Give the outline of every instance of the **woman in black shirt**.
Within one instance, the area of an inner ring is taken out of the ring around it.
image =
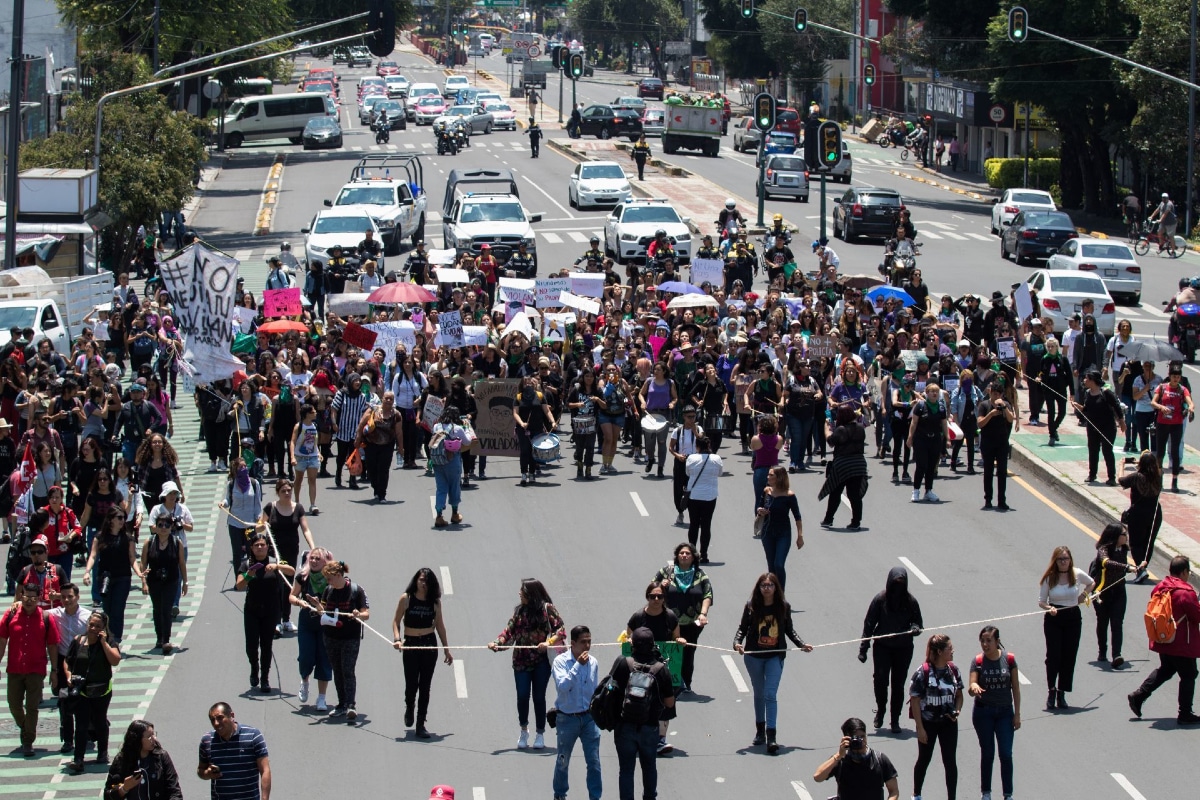
[[[322,613],[322,631],[326,648],[333,670],[335,686],[338,694],[338,705],[328,714],[332,718],[344,717],[352,723],[357,717],[356,704],[356,665],[363,633],[362,622],[368,620],[370,615],[368,600],[364,590],[350,580],[345,562],[331,562],[322,569],[327,585],[321,599],[311,596],[306,599]]]
[[[1128,530],[1122,523],[1114,523],[1106,526],[1096,544],[1096,561],[1094,565],[1100,572],[1090,571],[1097,582],[1095,590],[1096,596],[1093,606],[1096,612],[1096,634],[1100,661],[1107,661],[1109,631],[1111,630],[1112,648],[1112,666],[1117,669],[1125,663],[1122,656],[1123,636],[1123,623],[1127,606],[1126,575],[1137,571],[1137,567],[1129,562],[1130,555]]]
[[[84,585],[92,584],[94,570],[96,586],[92,594],[100,594],[102,607],[108,618],[108,625],[114,646],[120,646],[123,635],[125,611],[134,573],[142,577],[137,560],[136,544],[126,531],[125,520],[125,511],[120,505],[110,504],[107,509],[102,525],[92,543],[83,580]]]
[[[1087,437],[1089,466],[1087,483],[1096,482],[1099,458],[1103,454],[1108,478],[1106,485],[1117,486],[1114,444],[1118,427],[1123,433],[1125,428],[1124,414],[1117,397],[1111,390],[1105,389],[1101,372],[1097,369],[1091,369],[1084,374],[1082,381],[1083,390],[1081,401],[1072,401],[1072,406],[1083,416],[1087,429]]]
[[[579,374],[578,382],[573,385],[567,396],[567,405],[572,415],[572,438],[575,445],[575,464],[577,469],[576,478],[585,478],[592,479],[598,423],[597,412],[601,398],[595,372],[588,368]]]
[[[555,425],[549,408],[534,376],[526,375],[521,380],[513,410],[513,414],[520,451],[520,464],[522,473],[521,486],[534,482],[539,468],[533,457],[532,439]]]
[[[395,649],[402,651],[405,677],[405,727],[416,725],[415,735],[419,738],[430,738],[425,726],[429,705],[431,681],[437,662],[437,638],[441,640],[446,665],[452,664],[453,658],[450,652],[442,615],[440,582],[432,570],[426,567],[417,571],[399,600],[392,624]],[[417,705],[414,719],[414,700]]]
[[[107,763],[108,756],[109,723],[107,713],[111,699],[113,667],[122,660],[119,651],[111,641],[107,627],[108,617],[103,611],[95,611],[89,616],[86,631],[73,640],[65,657],[64,672],[69,694],[63,701],[74,718],[74,757],[67,767],[76,775],[84,771],[84,758],[90,731],[96,742],[97,763]]]
[[[282,594],[280,574],[290,577],[295,573],[294,567],[282,564],[270,554],[267,534],[256,534],[250,539],[248,556],[242,561],[235,586],[237,590],[246,592],[243,615],[246,653],[251,666],[250,682],[252,687],[257,686],[260,693],[270,693],[269,675],[275,629],[282,617]]]
[[[110,766],[103,794],[104,800],[122,800],[136,792],[135,797],[147,797],[153,800],[182,800],[183,796],[177,771],[170,757],[156,739],[154,725],[144,720],[134,720],[127,730],[120,750]]]
[[[939,498],[932,491],[933,482],[937,476],[937,467],[945,449],[945,443],[948,439],[948,423],[949,413],[947,401],[941,394],[940,386],[935,382],[928,382],[924,388],[925,401],[915,400],[911,412],[912,416],[906,442],[913,451],[914,471],[912,502],[918,502],[921,498],[921,485],[925,487],[924,498],[925,502],[939,502]]]

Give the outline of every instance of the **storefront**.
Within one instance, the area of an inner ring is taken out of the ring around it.
[[[1012,103],[994,102],[985,88],[970,84],[951,84],[926,81],[919,84],[919,107],[923,115],[931,121],[931,141],[941,136],[949,152],[950,143],[954,137],[958,138],[960,150],[958,170],[983,174],[983,160],[993,157],[1004,157],[1012,154],[1014,146],[1012,125],[1014,117]]]

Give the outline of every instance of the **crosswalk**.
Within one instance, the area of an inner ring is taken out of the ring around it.
[[[346,152],[407,152],[436,150],[436,141],[413,142],[345,146],[340,149],[333,149],[314,151],[316,155],[328,155]],[[494,151],[523,151],[529,147],[527,140],[510,140],[504,139],[484,140],[474,137],[471,142],[471,148],[489,148]],[[268,148],[260,149],[255,147],[255,152],[281,152],[292,153],[301,150],[297,145],[292,147],[280,147],[274,150]]]
[[[1159,323],[1165,326],[1169,323],[1170,316],[1165,314],[1162,307],[1156,307],[1148,303],[1141,303],[1136,306],[1117,306],[1116,313],[1118,319],[1127,319],[1147,324]]]
[[[958,232],[955,224],[931,221],[924,221],[916,237],[921,240],[947,240],[965,241],[969,239],[980,241],[992,242],[996,241],[996,236],[975,232]],[[931,227],[937,229],[931,231]]]

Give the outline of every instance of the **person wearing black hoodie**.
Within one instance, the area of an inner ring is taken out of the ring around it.
[[[874,688],[877,706],[873,726],[878,729],[883,727],[884,714],[887,707],[889,682],[891,702],[891,729],[893,733],[900,733],[900,715],[907,701],[903,694],[914,649],[913,639],[922,633],[923,621],[919,603],[908,590],[908,573],[904,567],[894,567],[889,572],[884,590],[875,595],[870,604],[864,621],[863,638],[858,657],[865,664],[872,637],[888,637],[874,639]]]

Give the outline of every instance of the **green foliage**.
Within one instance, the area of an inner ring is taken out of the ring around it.
[[[989,186],[1000,190],[1023,187],[1025,158],[991,158],[984,161],[985,176]],[[1057,180],[1060,170],[1060,160],[1056,158],[1029,158],[1029,187],[1047,187]]]
[[[918,21],[920,25],[909,24],[896,29],[884,39],[883,50],[889,56],[918,66],[936,68],[943,74],[978,81],[980,67],[986,63],[985,45],[988,22],[1000,9],[1000,0],[974,0],[966,4],[958,0],[889,0],[888,7],[896,15]],[[1002,13],[1008,13],[1006,4]]]
[[[756,13],[761,17],[762,47],[773,56],[775,73],[786,72],[796,83],[801,96],[812,97],[812,89],[825,80],[830,59],[845,58],[849,40],[844,36],[810,25],[805,33],[795,32],[792,15],[795,9],[795,0],[765,0]],[[851,3],[847,0],[805,0],[810,21],[846,30],[851,28]]]
[[[708,55],[724,67],[730,76],[746,78],[764,77],[777,69],[776,60],[763,44],[761,26],[763,15],[757,14],[750,20],[743,19],[740,14],[740,4],[723,0],[699,0],[705,27],[712,35],[707,47]],[[810,21],[816,21],[810,11]],[[787,12],[790,17],[794,7]]]
[[[620,42],[630,49],[635,45],[653,44],[658,45],[666,41],[683,38],[687,27],[679,6],[674,0],[574,0],[568,11],[573,30],[581,35],[582,40],[590,42]],[[652,52],[652,59],[658,67],[660,58]]]

